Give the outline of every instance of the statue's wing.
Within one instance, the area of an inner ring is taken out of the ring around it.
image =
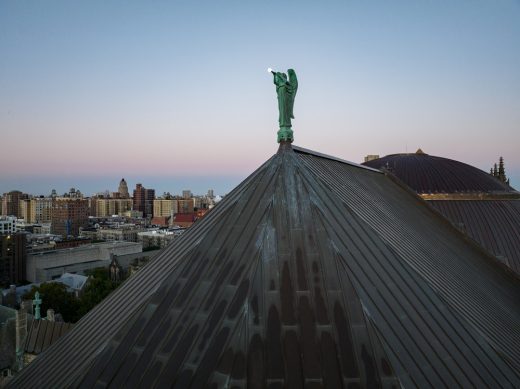
[[[288,76],[289,78],[288,82],[290,90],[290,93],[289,114],[291,118],[294,118],[293,109],[295,96],[298,88],[298,83],[295,71],[292,69],[288,69]]]
[[[289,69],[288,72],[289,81],[288,81],[292,89],[294,89],[294,94],[295,94],[298,87],[298,83],[295,71],[293,69]]]

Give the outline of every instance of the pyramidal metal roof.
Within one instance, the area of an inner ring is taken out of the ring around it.
[[[11,387],[192,387],[293,388],[310,387],[348,388],[365,387],[442,387],[465,386],[520,387],[520,289],[518,276],[500,266],[419,199],[380,172],[282,143],[278,152],[235,189],[222,202],[87,315],[73,329],[12,380]]]

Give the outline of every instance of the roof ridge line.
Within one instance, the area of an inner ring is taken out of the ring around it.
[[[372,171],[379,173],[383,173],[383,172],[377,169],[366,166],[350,161],[346,160],[333,156],[325,154],[298,146],[292,145],[292,147],[294,151],[311,155],[332,160],[350,165],[356,167]]]

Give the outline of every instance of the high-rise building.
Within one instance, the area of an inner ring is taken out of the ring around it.
[[[189,199],[193,196],[191,190],[183,190],[182,193],[182,197],[185,199]]]
[[[130,198],[129,192],[128,191],[128,187],[126,182],[124,178],[122,178],[119,184],[118,191],[119,194],[119,198],[126,199]]]
[[[63,197],[74,198],[83,198],[83,196],[81,192],[73,187],[69,189],[69,192],[64,194]]]
[[[27,223],[31,223],[34,221],[31,221],[32,207],[31,199],[21,199],[19,202],[19,217],[25,221]]]
[[[51,229],[52,233],[61,235],[65,237],[70,236],[78,236],[80,227],[88,227],[89,204],[87,199],[71,198],[66,198],[62,197],[53,199],[52,206],[52,222]]]
[[[31,212],[29,220],[30,223],[50,223],[52,219],[51,215],[52,207],[52,198],[48,197],[39,197],[31,199],[31,206],[30,208]]]
[[[133,210],[141,212],[144,214],[145,204],[145,189],[142,185],[141,183],[137,183],[135,188],[133,192]]]
[[[153,202],[155,198],[155,190],[153,189],[145,189],[145,208],[144,215],[148,217],[152,217],[153,215]]]
[[[26,279],[26,237],[25,233],[16,233],[12,234],[0,234],[0,286],[7,287],[11,284],[18,284]]]
[[[193,213],[194,211],[194,203],[193,199],[189,198],[191,199],[179,199],[178,202],[178,213]]]
[[[153,213],[154,217],[169,217],[175,215],[178,211],[178,200],[174,199],[155,199],[153,202]]]
[[[4,216],[13,216],[20,217],[20,200],[29,198],[27,194],[24,194],[20,191],[15,190],[4,194],[2,201],[3,205],[2,206],[2,211]]]
[[[145,189],[141,183],[136,184],[136,188],[133,193],[133,210],[143,212],[143,216],[148,217],[153,217],[153,201],[155,198],[155,189]]]
[[[95,202],[91,202],[91,215],[98,217],[106,217],[114,215],[122,215],[126,212],[132,209],[132,199],[104,198],[96,198]]]

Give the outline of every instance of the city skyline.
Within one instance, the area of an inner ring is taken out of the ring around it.
[[[0,159],[0,192],[16,189],[32,193],[55,187],[60,193],[73,186],[88,194],[106,189],[113,190],[120,177],[128,178],[130,188],[140,181],[160,193],[188,187],[195,192],[214,188],[217,193],[228,192],[276,151],[277,107],[275,91],[267,66],[279,71],[295,68],[300,81],[293,124],[295,144],[360,163],[367,154],[385,155],[421,149],[430,154],[454,159],[487,171],[503,155],[512,187],[520,186],[520,72],[520,4],[514,1],[435,4],[423,2],[340,2],[284,4],[272,3],[247,4],[202,2],[197,4],[159,3],[25,3],[8,1],[0,3],[0,96],[0,126],[2,137]],[[205,189],[181,180],[193,179]]]
[[[173,195],[181,195],[183,190],[190,189],[194,195],[205,195],[209,189],[213,189],[216,195],[222,196],[228,193],[246,177],[238,176],[226,176],[222,177],[208,176],[170,177],[138,177],[127,176],[123,177],[83,177],[79,178],[69,177],[54,181],[49,181],[49,177],[35,177],[23,184],[16,183],[20,181],[14,178],[8,180],[4,179],[0,182],[0,196],[5,193],[16,190],[35,196],[49,196],[54,188],[59,196],[69,192],[69,188],[74,188],[82,193],[86,198],[108,190],[110,193],[118,191],[118,185],[121,178],[125,178],[128,184],[128,188],[131,196],[136,184],[141,183],[144,187],[154,189],[157,197],[162,196],[164,192],[169,192]],[[10,183],[14,184],[9,186]]]

